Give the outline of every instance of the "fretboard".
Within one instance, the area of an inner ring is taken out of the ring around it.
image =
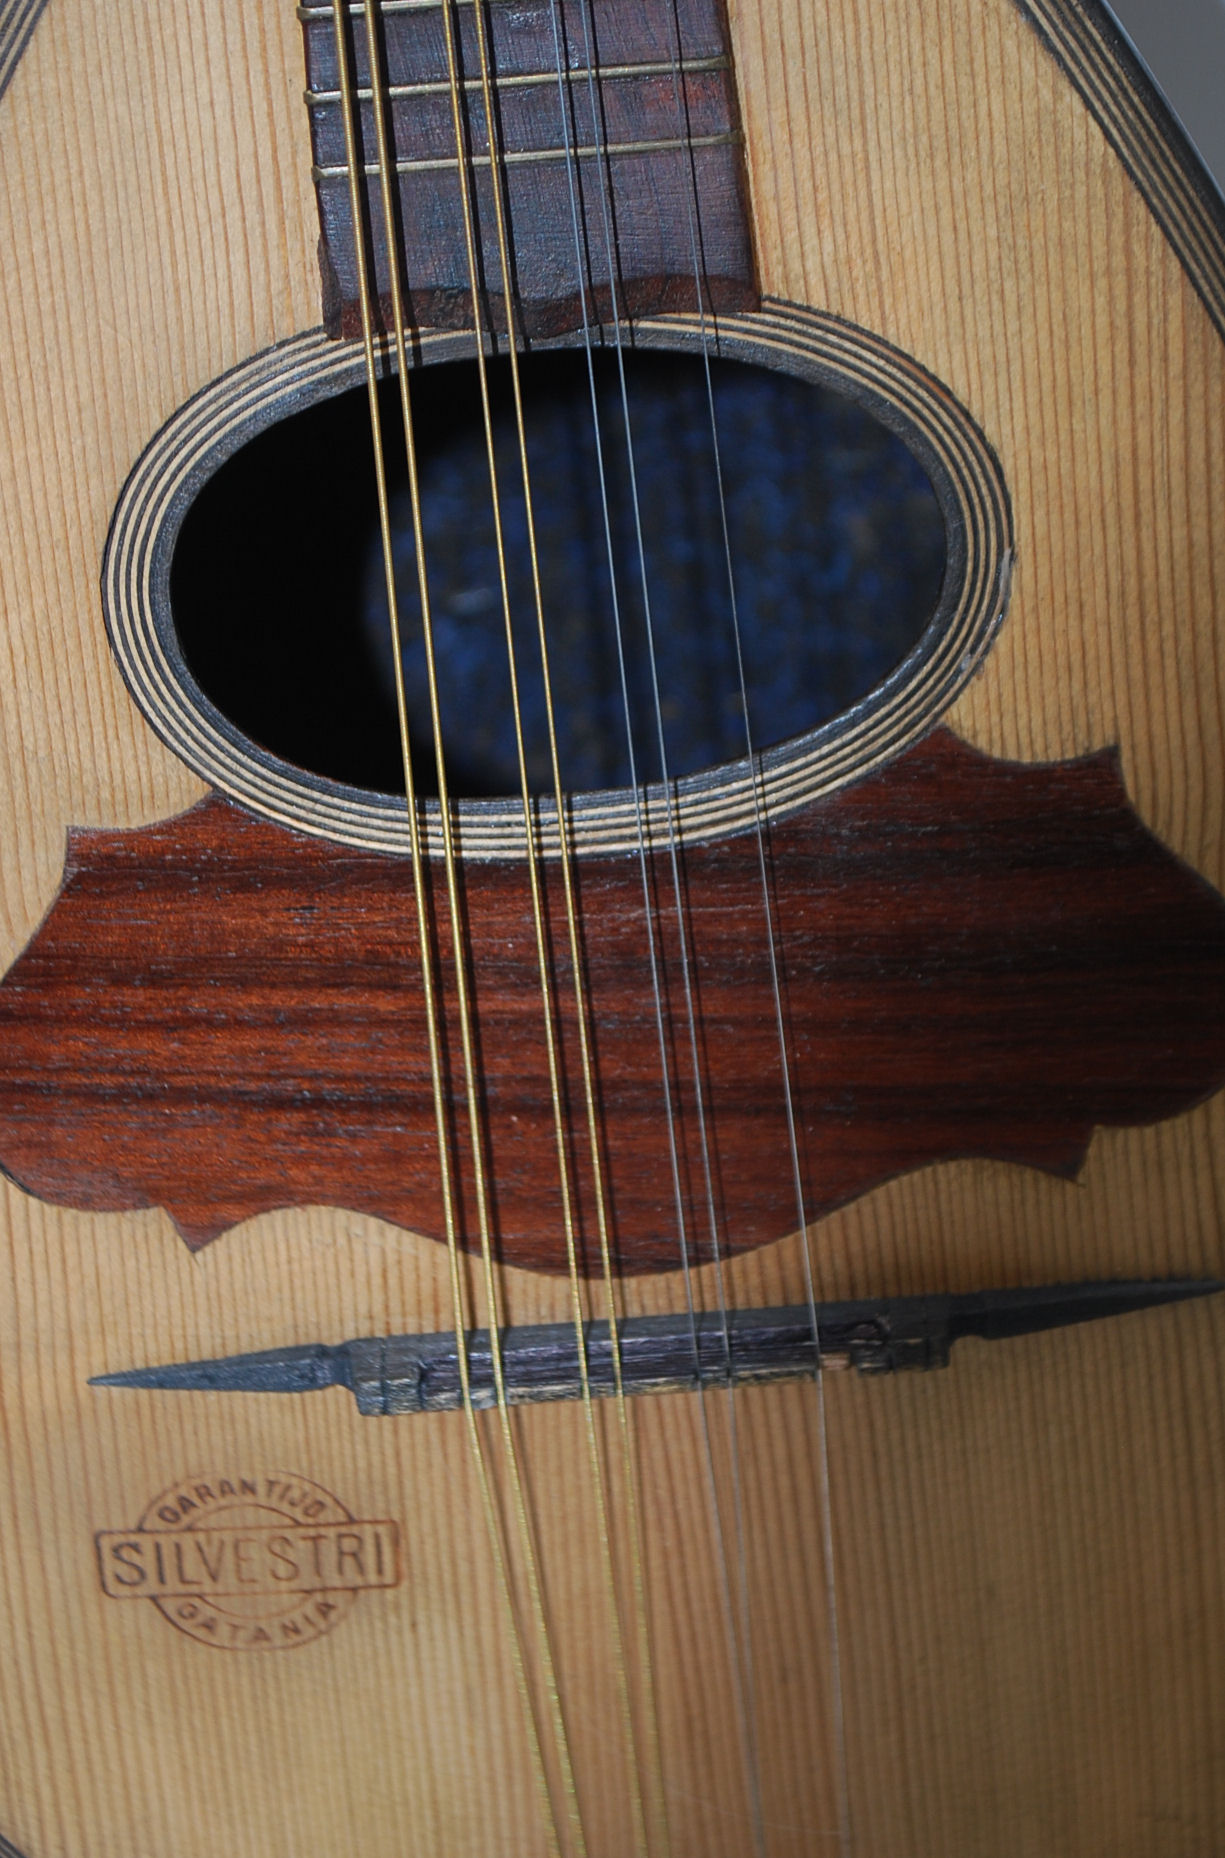
[[[670,311],[745,309],[757,302],[735,94],[722,0],[487,0],[485,38],[495,121],[492,150],[473,0],[383,0],[378,12],[400,227],[402,277],[408,316],[416,327],[471,327],[475,319],[460,186],[468,186],[475,219],[482,323],[497,330],[507,326],[493,187],[502,185],[513,260],[515,329],[527,335],[557,334],[584,323]],[[302,5],[315,181],[320,212],[325,321],[333,334],[358,334],[360,310],[343,111],[331,0]],[[368,205],[366,234],[382,324],[389,319],[390,268],[380,191],[364,5],[352,6],[354,113]],[[453,90],[447,48],[448,16],[458,54],[457,82]],[[462,161],[454,128],[457,93],[463,122]]]

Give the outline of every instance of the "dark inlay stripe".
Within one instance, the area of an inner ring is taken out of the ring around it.
[[[1205,306],[1218,332],[1225,338],[1225,205],[1183,130],[1122,32],[1098,0],[1013,0],[1077,90],[1148,205]]]
[[[9,0],[9,4],[0,8],[0,97],[2,97],[26,48],[35,26],[46,4],[46,0]],[[6,1848],[0,1839],[0,1858],[7,1858],[12,1848]]]

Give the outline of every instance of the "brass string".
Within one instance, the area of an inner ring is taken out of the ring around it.
[[[472,1400],[466,1338],[470,1326],[459,1253],[454,1181],[450,1169],[448,1122],[439,1030],[438,1001],[431,957],[422,845],[403,677],[398,596],[396,588],[368,269],[366,262],[352,89],[341,6],[334,9],[336,47],[346,146],[384,570],[392,639],[397,710],[410,838],[453,1315],[464,1413],[509,1635],[516,1683],[522,1702],[551,1858],[560,1858],[561,1844],[529,1687],[526,1660],[515,1609],[506,1549]],[[367,37],[395,310],[395,333],[426,646],[452,938],[463,1029],[470,1120],[474,1114],[471,1054],[450,812],[447,798],[432,648],[431,608],[422,547],[419,489],[394,223],[385,155],[386,143],[378,71],[378,38],[372,2],[367,14]]]
[[[563,1224],[600,1554],[615,1655],[617,1693],[628,1756],[636,1846],[645,1855],[650,1850],[590,1375],[539,855],[525,750],[483,336],[473,204],[467,188],[462,192]],[[616,1394],[624,1423],[618,1315],[613,1291],[607,1206],[570,847],[560,769],[514,313],[510,242],[496,132],[492,68],[484,6],[474,11],[598,1235],[609,1310]],[[461,94],[454,29],[448,29],[449,74],[456,81],[453,103],[458,153],[463,157],[462,121],[457,97]]]

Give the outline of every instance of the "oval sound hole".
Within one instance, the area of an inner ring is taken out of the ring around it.
[[[687,774],[740,758],[747,750],[740,659],[754,749],[768,748],[832,720],[876,688],[917,643],[938,602],[945,562],[945,529],[931,484],[907,446],[851,399],[786,374],[731,361],[711,366],[721,491],[704,363],[681,352],[626,356],[630,448],[615,357],[595,357],[600,469],[586,356],[565,350],[522,362],[535,534],[563,785],[571,792],[617,787]],[[332,780],[390,794],[403,787],[366,395],[357,389],[293,415],[250,442],[210,478],[185,518],[173,560],[171,602],[183,657],[205,694],[246,735],[280,758]],[[468,361],[420,369],[412,383],[445,752],[452,792],[463,798],[519,791],[499,557],[476,367]],[[529,535],[507,365],[490,367],[505,562],[529,780],[535,793],[552,789]],[[382,395],[414,773],[422,792],[436,791],[418,584],[397,391],[390,382]]]

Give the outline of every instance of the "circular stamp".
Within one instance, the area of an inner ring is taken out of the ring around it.
[[[394,1521],[359,1521],[339,1499],[312,1480],[291,1472],[226,1472],[184,1478],[153,1499],[132,1531],[100,1531],[95,1538],[103,1590],[111,1598],[149,1600],[172,1626],[198,1642],[218,1649],[267,1651],[295,1648],[317,1640],[347,1617],[363,1591],[394,1587],[399,1581],[399,1533]]]

